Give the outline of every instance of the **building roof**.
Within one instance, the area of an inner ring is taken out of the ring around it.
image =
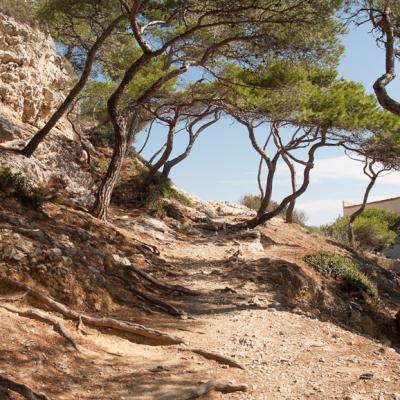
[[[399,197],[395,197],[381,200],[375,201],[367,202],[367,205],[373,204],[377,204],[400,199],[400,195]],[[362,206],[362,203],[358,204],[347,202],[343,202],[343,208],[350,208]]]

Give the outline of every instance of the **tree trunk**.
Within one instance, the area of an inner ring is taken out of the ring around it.
[[[165,149],[160,158],[150,169],[143,184],[142,190],[146,190],[151,183],[153,178],[158,171],[167,161],[173,149],[174,135],[175,135],[176,127],[178,123],[179,115],[179,110],[177,110],[175,115],[173,119],[170,123],[169,128]]]
[[[385,47],[385,73],[377,79],[373,86],[377,99],[381,106],[392,113],[400,116],[400,103],[391,98],[387,92],[386,87],[396,78],[395,67],[395,61],[396,57],[395,48],[395,36],[393,23],[391,20],[391,11],[388,6],[382,16],[381,27],[383,32],[386,36]]]
[[[365,210],[369,195],[375,183],[378,176],[377,175],[373,175],[365,191],[362,204],[360,208],[350,216],[350,218],[348,226],[348,239],[351,246],[354,250],[356,248],[356,244],[354,230],[354,223],[357,217],[361,215],[364,210]]]
[[[289,169],[291,177],[291,181],[292,193],[296,193],[296,172],[295,168],[291,162],[286,154],[282,154],[282,156]],[[296,199],[293,199],[289,204],[287,209],[286,212],[286,222],[289,223],[293,223],[293,216],[295,208],[296,203]]]
[[[272,198],[273,184],[276,170],[276,166],[279,158],[279,154],[277,154],[272,161],[268,160],[267,164],[268,168],[268,172],[266,184],[264,197],[262,199],[260,207],[258,211],[257,210],[257,215],[259,216],[263,215],[266,211],[270,203]]]
[[[22,154],[27,157],[31,157],[40,144],[46,137],[61,118],[65,114],[84,87],[90,75],[96,56],[97,52],[114,29],[125,17],[121,15],[113,21],[95,42],[89,51],[86,59],[84,68],[80,78],[72,89],[62,103],[53,114],[48,121],[32,138],[28,143],[20,152]]]
[[[325,128],[324,131],[321,135],[321,141],[312,145],[308,153],[308,160],[304,169],[303,176],[303,182],[299,189],[290,195],[284,198],[276,209],[266,213],[259,215],[259,214],[254,218],[244,223],[237,224],[235,227],[237,229],[244,229],[248,228],[252,229],[261,224],[273,218],[278,215],[288,206],[290,202],[294,201],[306,191],[310,182],[310,173],[314,166],[315,154],[318,148],[325,146],[336,146],[336,144],[326,144],[326,132]]]
[[[126,152],[129,132],[140,123],[137,111],[144,102],[166,82],[187,71],[186,67],[171,71],[159,79],[139,97],[134,107],[130,111],[132,115],[130,125],[127,118],[122,118],[118,112],[118,104],[121,97],[125,90],[129,85],[136,74],[153,56],[148,54],[143,54],[140,58],[135,61],[126,72],[119,86],[109,99],[107,104],[108,108],[108,113],[114,128],[115,140],[112,158],[106,174],[103,179],[99,188],[94,205],[92,209],[92,214],[96,217],[102,220],[106,220],[108,210],[115,185],[118,181]]]
[[[170,173],[171,169],[179,163],[181,162],[188,157],[190,153],[194,143],[190,143],[186,148],[184,152],[178,156],[171,160],[166,162],[164,165],[162,173],[162,177],[166,179],[168,178]]]
[[[197,118],[189,125],[188,129],[189,137],[189,141],[185,151],[178,156],[171,160],[166,162],[163,169],[162,173],[162,177],[166,179],[169,177],[170,172],[172,168],[185,159],[190,155],[192,149],[195,142],[201,133],[219,120],[217,113],[212,120],[204,124],[194,133],[193,130],[194,126],[203,118],[209,114],[205,114],[202,116]]]
[[[102,181],[96,196],[96,199],[92,211],[92,215],[102,220],[107,220],[107,214],[114,188],[119,178],[127,148],[127,135],[126,128],[119,126],[115,131],[115,143],[112,158],[105,176]]]
[[[260,194],[260,198],[263,199],[264,197],[264,191],[262,183],[262,170],[264,159],[261,155],[258,168],[257,179],[258,186]],[[271,137],[271,134],[269,134],[265,143],[262,149],[265,154],[265,152]]]

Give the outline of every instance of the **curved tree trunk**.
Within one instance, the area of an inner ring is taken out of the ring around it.
[[[120,84],[116,90],[108,100],[108,112],[114,128],[115,138],[114,148],[112,158],[106,174],[103,179],[99,188],[94,205],[92,209],[92,214],[96,217],[103,220],[107,220],[107,213],[115,185],[118,181],[126,152],[129,132],[140,123],[136,112],[143,103],[166,82],[187,71],[187,66],[169,72],[165,75],[157,80],[151,87],[147,89],[137,101],[134,108],[129,111],[132,115],[130,125],[126,118],[122,118],[118,112],[118,105],[122,95],[136,74],[147,61],[154,56],[147,54],[143,54],[140,58],[136,60],[126,72]]]
[[[377,175],[373,175],[375,176],[372,176],[364,194],[363,201],[361,207],[355,212],[350,216],[350,218],[348,226],[348,238],[349,242],[353,249],[357,248],[356,247],[356,244],[354,230],[354,223],[357,217],[361,215],[364,210],[365,210],[369,195],[376,181],[377,177]]]
[[[258,186],[260,193],[260,199],[263,199],[264,197],[264,189],[262,183],[262,170],[264,159],[261,155],[258,168],[257,179]],[[270,134],[269,134],[264,145],[262,149],[264,154],[272,135]]]
[[[262,216],[266,211],[267,210],[272,198],[273,184],[276,171],[276,168],[279,157],[279,152],[274,158],[273,160],[268,160],[267,164],[268,168],[268,172],[267,176],[266,185],[264,193],[264,197],[261,200],[261,204],[259,209],[257,212],[257,216]]]
[[[164,143],[160,149],[155,152],[153,156],[149,159],[148,163],[151,165],[152,165],[154,161],[161,152],[165,149],[166,145],[166,143]]]
[[[165,149],[160,158],[154,165],[152,165],[147,175],[142,188],[144,190],[146,190],[152,181],[153,178],[161,167],[166,163],[173,149],[173,145],[176,128],[178,121],[179,115],[179,111],[177,111],[174,118],[170,123],[167,138]]]
[[[195,142],[201,133],[202,132],[215,123],[219,120],[219,115],[215,114],[213,119],[204,124],[194,133],[193,130],[194,126],[203,118],[209,114],[205,113],[197,118],[189,125],[188,129],[189,137],[189,141],[185,151],[178,156],[171,160],[166,162],[164,165],[162,173],[162,177],[166,179],[169,177],[170,172],[172,168],[185,159],[190,155],[192,149]]]
[[[127,131],[125,126],[118,124],[115,128],[115,140],[112,158],[105,176],[104,177],[97,193],[96,199],[91,213],[96,217],[102,220],[107,220],[107,213],[114,188],[119,178],[123,162],[127,147]]]
[[[64,114],[65,114],[84,87],[89,77],[98,51],[108,37],[116,27],[126,16],[121,15],[113,21],[95,42],[89,51],[86,59],[84,68],[79,80],[71,90],[62,103],[53,114],[48,121],[32,138],[28,143],[28,144],[19,152],[27,157],[31,157],[40,144],[50,132]]]
[[[396,78],[395,69],[395,60],[396,56],[395,47],[395,39],[394,26],[391,20],[391,11],[389,6],[386,6],[385,11],[382,15],[382,19],[378,25],[386,36],[385,47],[385,73],[377,79],[373,86],[377,99],[381,106],[392,113],[400,116],[400,103],[391,98],[387,92],[386,86]]]
[[[282,154],[282,156],[289,169],[291,177],[291,181],[292,193],[295,193],[297,185],[296,184],[296,171],[294,166],[290,161],[287,155],[286,154]],[[286,212],[286,222],[289,223],[293,223],[293,216],[295,208],[296,203],[296,199],[293,199],[289,204],[287,209]]]
[[[248,228],[252,229],[261,224],[273,218],[278,215],[288,206],[290,202],[294,201],[306,191],[309,185],[310,181],[310,173],[314,166],[315,154],[317,150],[321,147],[326,146],[336,146],[339,144],[326,144],[326,132],[325,128],[324,131],[321,135],[321,140],[313,145],[310,149],[308,153],[308,160],[304,169],[303,176],[303,180],[302,184],[295,192],[288,196],[284,198],[277,208],[269,212],[267,212],[261,215],[258,215],[254,218],[244,223],[237,224],[234,228],[239,229],[244,229]]]
[[[163,169],[162,174],[161,174],[164,179],[168,178],[171,171],[174,166],[181,162],[188,157],[191,151],[192,146],[188,146],[184,152],[178,156],[171,160],[166,162],[164,165]]]

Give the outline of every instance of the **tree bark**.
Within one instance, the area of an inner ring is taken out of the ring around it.
[[[128,123],[127,117],[120,116],[118,110],[118,104],[124,92],[143,65],[147,63],[153,56],[148,54],[143,54],[140,58],[136,60],[126,72],[120,84],[116,90],[108,100],[108,112],[114,129],[115,139],[113,154],[107,172],[102,181],[97,194],[95,202],[92,209],[92,215],[102,220],[106,220],[108,210],[115,185],[119,178],[127,148],[128,133],[134,125],[139,123],[135,110],[138,110],[143,103],[166,82],[182,74],[188,70],[186,66],[169,72],[160,78],[137,99],[134,107],[130,111],[132,121]]]
[[[264,214],[268,208],[270,204],[272,198],[273,184],[276,171],[277,161],[278,163],[279,157],[279,152],[274,158],[273,160],[268,160],[267,164],[268,168],[268,172],[267,177],[265,191],[264,196],[261,200],[261,204],[259,210],[257,211],[257,215],[260,216]]]
[[[296,171],[294,166],[289,159],[287,155],[283,153],[282,156],[284,161],[287,165],[289,169],[291,177],[291,181],[292,193],[295,193],[297,185],[296,184]],[[287,209],[286,212],[286,222],[289,223],[293,223],[293,216],[295,208],[296,203],[296,199],[293,199],[289,204]]]
[[[362,204],[360,208],[354,213],[350,216],[350,218],[348,226],[348,238],[349,242],[353,249],[357,248],[356,247],[355,237],[354,230],[354,223],[357,217],[361,215],[364,210],[365,210],[369,195],[375,183],[378,176],[379,175],[373,175],[370,179],[370,181],[366,188],[364,195]]]
[[[98,190],[95,202],[92,209],[92,215],[103,221],[107,220],[109,206],[114,188],[119,178],[127,148],[127,136],[126,125],[121,125],[119,122],[114,129],[115,135],[115,140],[112,158],[106,173]]]
[[[259,214],[254,218],[244,223],[237,224],[234,228],[239,229],[244,229],[248,228],[252,229],[261,224],[273,218],[278,215],[288,206],[290,202],[294,201],[306,191],[310,182],[310,173],[314,166],[315,156],[316,151],[321,147],[326,146],[336,146],[339,144],[327,144],[326,141],[327,128],[320,128],[324,130],[321,134],[321,140],[313,145],[310,149],[308,153],[308,160],[304,169],[303,176],[303,180],[302,184],[295,192],[288,196],[284,198],[277,208],[269,212],[264,213],[260,215]]]
[[[126,18],[125,16],[121,15],[112,22],[97,39],[89,51],[86,59],[84,68],[79,80],[71,90],[62,103],[53,114],[48,121],[32,138],[28,143],[20,152],[22,154],[27,157],[31,157],[41,143],[46,137],[61,118],[67,111],[84,87],[89,77],[98,51],[108,37],[120,22]]]
[[[166,145],[164,150],[161,156],[157,162],[153,165],[151,167],[147,175],[142,188],[145,191],[151,183],[153,178],[161,167],[166,163],[173,149],[174,138],[179,117],[179,112],[178,108],[175,112],[174,118],[170,121],[169,126]]]
[[[162,173],[162,177],[166,179],[169,177],[170,172],[172,168],[181,162],[189,156],[195,142],[199,136],[201,132],[202,132],[209,127],[219,120],[217,113],[214,118],[201,126],[194,134],[193,130],[194,126],[205,117],[209,114],[205,114],[200,116],[194,120],[191,124],[190,123],[188,128],[189,137],[189,141],[187,146],[183,153],[171,160],[166,162],[164,165]]]
[[[386,87],[396,78],[395,69],[395,40],[394,27],[391,18],[391,11],[388,5],[383,13],[383,17],[379,24],[380,28],[386,36],[385,47],[385,74],[378,78],[374,84],[373,87],[378,101],[383,108],[396,115],[400,115],[400,103],[391,98],[387,92]]]

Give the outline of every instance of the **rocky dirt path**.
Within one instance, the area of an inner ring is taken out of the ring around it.
[[[100,331],[86,326],[79,332],[75,323],[53,314],[77,344],[80,351],[76,352],[50,325],[6,310],[7,302],[0,302],[0,374],[27,385],[55,400],[182,400],[194,398],[191,393],[213,379],[233,385],[246,384],[247,392],[227,393],[212,392],[205,398],[254,400],[291,399],[400,400],[400,355],[391,347],[344,329],[333,323],[314,318],[290,301],[287,290],[296,279],[307,281],[306,273],[297,265],[306,251],[329,249],[333,246],[296,228],[288,226],[277,220],[262,229],[262,233],[217,234],[207,231],[194,231],[193,227],[178,229],[146,216],[138,221],[123,215],[114,222],[124,234],[159,247],[164,263],[156,257],[147,262],[142,253],[143,268],[154,277],[171,284],[176,283],[202,292],[201,296],[181,296],[173,294],[167,299],[190,314],[188,319],[173,318],[162,313],[138,313],[127,307],[115,310],[113,316],[134,321],[185,339],[185,345],[156,345],[104,330]],[[244,370],[216,362],[196,353],[193,349],[203,349],[229,357],[243,366]],[[111,225],[95,227],[109,241],[103,245],[109,245],[115,227]],[[10,303],[21,311],[29,305],[22,301]],[[121,249],[117,241],[111,252],[119,253]],[[290,269],[306,275],[285,275]],[[83,274],[88,271],[85,263],[79,271]],[[93,253],[88,253],[88,259],[93,260]],[[220,222],[231,221],[227,218],[221,218]],[[65,221],[59,227],[66,229]],[[97,316],[106,315],[99,310]]]
[[[225,395],[215,394],[215,398],[266,400],[273,399],[318,399],[379,400],[400,399],[400,355],[395,350],[369,338],[348,331],[336,325],[313,318],[281,302],[269,290],[259,291],[260,287],[250,280],[243,280],[248,264],[267,257],[275,258],[284,255],[285,260],[298,258],[299,241],[305,240],[297,231],[291,233],[289,228],[281,243],[272,243],[264,248],[260,246],[260,240],[239,240],[210,235],[195,242],[185,241],[170,242],[161,247],[162,255],[171,265],[183,284],[198,289],[214,291],[213,307],[193,308],[198,328],[203,334],[184,332],[184,336],[190,346],[211,350],[233,358],[246,367],[245,371],[216,364],[212,366],[213,375],[235,383],[247,383],[250,392]],[[311,238],[311,248],[321,249],[321,243]],[[275,230],[273,223],[269,229]],[[232,302],[227,304],[228,297]]]

